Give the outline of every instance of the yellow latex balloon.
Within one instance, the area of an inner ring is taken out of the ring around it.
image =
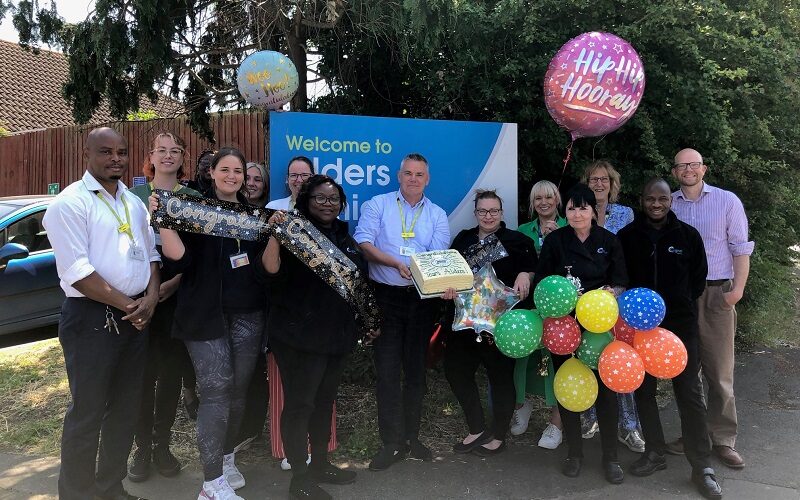
[[[554,394],[559,403],[565,408],[574,412],[581,412],[586,410],[594,404],[598,394],[598,382],[593,372],[577,358],[572,357],[563,364],[555,374],[554,383]]]
[[[576,316],[578,321],[587,331],[595,333],[604,333],[610,330],[615,324],[619,314],[619,310],[616,298],[611,292],[604,290],[592,290],[580,296],[576,308]]]

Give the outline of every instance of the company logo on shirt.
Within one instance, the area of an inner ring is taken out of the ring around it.
[[[670,253],[673,253],[677,255],[682,255],[683,253],[683,249],[676,248],[672,246],[671,246],[666,250]]]
[[[597,254],[606,254],[608,253],[605,249],[604,247],[601,247],[597,249]]]

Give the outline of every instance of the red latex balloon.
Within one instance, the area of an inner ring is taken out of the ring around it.
[[[619,393],[630,393],[639,388],[643,381],[645,373],[644,363],[635,349],[622,341],[614,340],[606,347],[600,357],[598,364],[598,369],[602,382],[610,389]]]
[[[682,373],[686,366],[688,357],[686,348],[683,343],[673,332],[660,327],[646,331],[637,331],[634,341],[634,346],[643,361],[645,369],[652,376],[663,379],[671,379]]]
[[[625,322],[621,315],[618,318],[616,323],[612,329],[612,332],[616,340],[622,341],[634,347],[634,337],[637,330],[632,327]]]
[[[570,315],[557,318],[546,318],[543,322],[543,333],[542,344],[551,352],[555,354],[562,355],[573,353],[578,347],[581,341],[581,331],[576,320]]]

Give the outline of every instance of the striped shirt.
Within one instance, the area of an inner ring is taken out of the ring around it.
[[[697,229],[702,236],[708,261],[708,271],[707,280],[732,279],[734,275],[733,266],[733,257],[753,254],[754,242],[748,240],[748,222],[742,203],[734,193],[704,183],[700,197],[694,201],[686,198],[680,189],[672,194],[672,209],[679,219]]]

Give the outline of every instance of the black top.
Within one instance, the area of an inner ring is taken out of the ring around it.
[[[655,290],[664,298],[666,305],[666,316],[662,326],[679,335],[687,335],[696,331],[697,325],[696,299],[703,293],[707,272],[707,260],[702,238],[695,228],[679,220],[671,210],[667,216],[667,224],[658,231],[646,223],[646,217],[642,214],[637,214],[633,223],[620,230],[617,236],[623,248],[631,287],[645,287]]]
[[[266,328],[270,337],[285,343],[298,350],[323,354],[343,354],[351,351],[355,346],[360,335],[351,308],[340,295],[309,268],[282,246],[280,252],[281,265],[277,274],[268,274],[263,267],[260,254],[257,258],[257,269],[267,280],[270,299],[270,308]],[[352,261],[357,265],[363,278],[367,276],[367,264],[358,245],[350,235],[347,222],[335,219],[331,230],[314,225]]]
[[[166,260],[167,265],[173,273],[183,273],[177,294],[177,304],[171,336],[184,340],[210,340],[222,337],[225,333],[224,313],[238,313],[253,312],[265,309],[265,288],[255,269],[259,257],[265,246],[262,242],[240,240],[194,233],[180,232],[180,236],[186,250],[182,258],[176,261]],[[246,253],[250,264],[233,269],[230,256]],[[214,198],[213,193],[206,193],[207,197]],[[243,197],[239,197],[239,201],[244,203]]]
[[[580,241],[571,225],[554,230],[544,239],[534,280],[536,284],[547,276],[554,275],[567,276],[566,266],[571,266],[570,275],[579,278],[584,292],[608,286],[627,287],[628,280],[622,248],[616,236],[608,230],[593,224],[589,236],[584,242]]]
[[[520,272],[535,272],[537,264],[537,256],[533,240],[518,231],[507,229],[504,222],[501,222],[501,227],[494,233],[509,255],[493,262],[492,265],[498,278],[507,286],[512,288]],[[459,232],[451,244],[451,248],[456,250],[463,254],[466,249],[480,241],[478,235],[479,226]],[[453,301],[447,301],[444,325],[448,330],[451,328],[454,318],[455,309]],[[530,308],[532,301],[532,292],[526,299],[517,304],[514,308]]]

